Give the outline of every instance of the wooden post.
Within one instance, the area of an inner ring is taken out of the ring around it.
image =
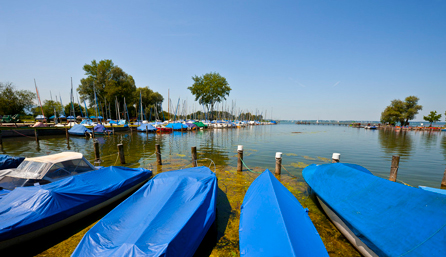
[[[116,128],[112,127],[113,135],[115,135],[115,129]]]
[[[36,142],[39,142],[39,137],[37,129],[35,129],[35,136]]]
[[[237,151],[238,155],[237,167],[237,171],[242,171],[243,167],[242,165],[243,155],[243,145],[238,145]]]
[[[444,174],[444,175],[442,179],[441,185],[441,189],[446,189],[446,168]],[[1,133],[0,135],[0,141],[1,139]]]
[[[340,153],[333,153],[332,156],[332,163],[339,163],[340,161]]]
[[[276,175],[280,175],[281,173],[281,168],[282,164],[281,166],[282,160],[282,152],[276,152],[276,160],[275,173]]]
[[[3,152],[3,148],[2,137],[2,132],[0,129],[0,151]]]
[[[66,135],[67,143],[69,142],[69,137],[68,128],[65,128]]]
[[[125,164],[125,158],[123,145],[122,143],[117,145],[118,150],[118,154],[120,159],[121,164]]]
[[[100,157],[99,142],[98,140],[94,140],[93,143],[94,141],[94,148],[95,160],[94,162],[96,163],[100,163]]]
[[[197,153],[196,146],[192,146],[194,147],[191,147],[191,151],[192,159],[193,167],[197,167]]]
[[[148,135],[148,127],[146,125],[146,135]]]
[[[157,165],[162,165],[161,153],[160,146],[161,145],[157,144],[155,146],[156,155]]]
[[[389,180],[395,182],[397,178],[397,172],[398,172],[400,156],[396,155],[392,156],[391,168]]]
[[[93,125],[92,132],[92,137],[95,138],[94,126]]]

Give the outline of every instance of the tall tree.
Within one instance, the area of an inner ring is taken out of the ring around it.
[[[161,106],[164,99],[162,95],[157,92],[155,92],[149,88],[147,87],[143,87],[145,88],[137,88],[135,92],[134,93],[134,97],[138,109],[138,113],[140,113],[140,105],[139,101],[140,97],[140,91],[141,93],[142,103],[143,109],[148,108],[153,108],[155,105],[158,110],[162,109],[161,108]]]
[[[437,111],[431,111],[428,116],[423,116],[423,119],[426,121],[430,122],[430,127],[432,127],[432,123],[440,121],[442,115],[441,114],[437,114]]]
[[[122,105],[125,97],[127,105],[134,103],[134,93],[136,89],[135,82],[132,76],[127,74],[119,67],[114,65],[113,60],[101,60],[99,63],[94,60],[89,64],[85,64],[83,69],[88,77],[81,79],[81,83],[77,89],[81,97],[81,101],[88,100],[90,104],[90,107],[96,105],[94,90],[95,90],[99,101],[103,103],[107,100],[107,103],[114,103],[116,98]],[[112,112],[114,112],[114,104],[111,104]]]
[[[226,100],[226,96],[229,96],[231,89],[225,77],[222,77],[219,73],[215,73],[211,72],[203,75],[202,77],[196,76],[192,77],[194,82],[192,86],[188,87],[188,88],[195,97],[195,101],[199,101],[200,105],[204,105],[209,112],[213,113],[215,103],[223,101],[221,100]]]
[[[24,114],[26,110],[30,109],[34,105],[32,101],[36,98],[36,94],[28,90],[16,90],[14,85],[10,82],[5,82],[7,83],[0,82],[0,114],[5,115]]]
[[[45,117],[49,118],[50,117],[54,115],[54,110],[56,110],[57,116],[58,118],[61,114],[62,110],[62,106],[59,102],[51,100],[44,100],[42,107]],[[37,106],[31,109],[33,115],[37,116],[42,114],[41,111],[40,106]]]
[[[419,98],[415,96],[407,96],[404,101],[397,99],[393,100],[390,105],[386,107],[386,108],[381,114],[381,123],[388,123],[394,125],[398,122],[403,126],[409,125],[409,120],[414,119],[416,114],[422,109],[422,105],[418,105]]]

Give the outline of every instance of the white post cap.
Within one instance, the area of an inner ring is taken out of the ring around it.
[[[243,151],[243,145],[238,145],[237,150],[238,151]]]
[[[332,159],[336,160],[340,160],[340,155],[342,154],[338,153],[333,153],[332,155]]]
[[[280,158],[282,158],[282,152],[276,152],[276,153],[275,157],[279,159]]]

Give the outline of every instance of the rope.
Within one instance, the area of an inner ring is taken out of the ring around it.
[[[243,160],[244,159],[239,158],[244,166],[245,166],[247,170],[253,173],[259,173],[259,174],[263,172],[260,172],[254,171],[248,168],[248,167]]]
[[[34,137],[25,135],[15,130],[11,130],[18,134],[29,138],[36,138]]]
[[[284,171],[288,171],[287,172],[290,177],[297,178],[296,176],[291,175],[291,174],[281,163],[281,167],[284,169],[286,170]]]

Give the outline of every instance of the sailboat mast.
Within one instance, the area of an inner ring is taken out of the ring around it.
[[[45,118],[41,102],[37,87],[36,82],[36,80],[34,79],[36,90],[37,95],[41,110],[43,118],[43,120],[44,118],[46,122],[45,122],[47,125],[47,122]]]

